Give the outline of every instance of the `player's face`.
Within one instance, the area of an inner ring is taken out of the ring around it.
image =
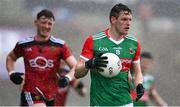
[[[145,73],[149,71],[152,67],[152,63],[153,64],[151,59],[147,58],[141,58],[141,68],[143,73]]]
[[[45,16],[41,16],[43,17],[39,17],[41,18],[37,20],[36,19],[35,24],[37,28],[37,32],[38,36],[40,36],[44,38],[49,37],[52,31],[53,25],[54,25],[54,21],[53,18],[46,18]]]
[[[116,32],[121,35],[127,35],[130,28],[130,26],[132,22],[132,14],[127,11],[124,11],[120,12],[120,13],[118,18],[114,18],[113,22],[112,20],[112,25],[114,25]]]

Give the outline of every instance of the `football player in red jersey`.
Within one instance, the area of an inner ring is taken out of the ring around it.
[[[68,85],[69,81],[73,79],[74,77],[74,71],[76,63],[77,63],[74,56],[72,54],[67,44],[64,40],[56,38],[55,37],[51,35],[52,30],[55,22],[55,18],[53,14],[50,10],[44,9],[37,14],[37,17],[34,23],[37,29],[37,33],[35,36],[26,38],[17,42],[17,43],[13,50],[8,54],[6,62],[7,71],[8,71],[10,78],[10,80],[14,83],[18,85],[22,83],[23,79],[22,76],[25,75],[25,77],[24,84],[22,88],[21,99],[21,105],[24,106],[53,106],[54,104],[54,99],[57,92],[58,86],[62,87],[66,87]],[[68,74],[62,77],[57,80],[57,78],[58,78],[56,74],[59,70],[60,60],[64,60],[67,63],[71,70]],[[15,64],[16,60],[21,57],[23,57],[24,61],[25,69],[25,74],[17,71],[15,71]]]
[[[59,86],[59,88],[56,95],[55,100],[55,106],[66,106],[67,96],[68,98],[68,93],[70,92],[70,88],[73,88],[78,95],[83,97],[85,96],[87,92],[87,88],[85,86],[83,82],[78,79],[76,79],[74,78],[67,87],[63,88],[60,88]],[[63,76],[67,74],[70,70],[69,68],[64,61],[61,61],[60,67],[60,71],[58,75],[61,76]]]

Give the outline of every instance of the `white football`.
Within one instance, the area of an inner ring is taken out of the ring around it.
[[[107,61],[108,61],[107,67],[100,67],[105,71],[102,72],[98,72],[105,77],[109,77],[110,78],[115,76],[119,74],[119,73],[122,68],[121,60],[120,59],[116,54],[112,53],[106,53],[101,56],[107,56],[108,57]]]

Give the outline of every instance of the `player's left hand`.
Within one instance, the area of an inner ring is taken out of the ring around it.
[[[69,85],[70,79],[68,77],[64,76],[62,77],[58,80],[58,84],[60,88],[63,88]]]
[[[75,88],[75,89],[80,96],[85,96],[87,92],[87,91],[86,87],[85,87],[83,82],[79,81],[76,87]]]
[[[142,84],[138,84],[136,88],[137,96],[136,101],[137,101],[143,96],[144,92],[144,88]]]
[[[23,77],[21,77],[25,74],[23,73],[18,72],[14,72],[10,74],[10,79],[14,84],[18,85],[22,83],[23,81]]]

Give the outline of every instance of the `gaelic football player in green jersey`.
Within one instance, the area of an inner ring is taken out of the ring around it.
[[[87,75],[88,71],[90,71],[91,80],[90,95],[90,105],[93,106],[133,106],[133,102],[131,96],[129,92],[128,77],[128,72],[129,74],[131,68],[133,68],[135,73],[136,90],[138,95],[137,96],[137,100],[143,95],[144,91],[143,84],[142,86],[143,79],[140,66],[140,44],[138,40],[134,37],[128,34],[132,20],[132,14],[131,10],[125,5],[121,3],[117,4],[111,9],[110,14],[110,27],[105,30],[92,35],[89,35],[84,45],[77,65],[76,66],[75,74],[74,74],[76,78],[81,78]],[[102,53],[113,53],[117,55],[120,59],[120,64],[122,65],[122,69],[121,69],[119,74],[113,77],[109,78],[103,76],[98,72],[103,72],[103,71],[101,67],[106,67],[108,62],[107,57],[103,56],[102,55],[101,57]]]

